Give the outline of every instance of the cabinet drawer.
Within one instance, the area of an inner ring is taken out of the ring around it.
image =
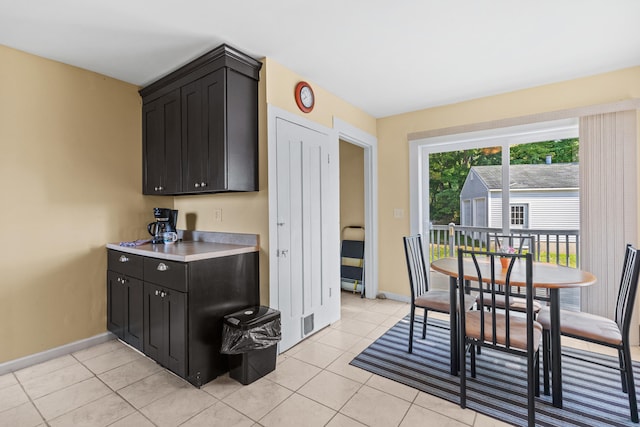
[[[148,282],[182,292],[187,292],[187,277],[188,267],[186,263],[177,262],[152,258],[144,258],[144,281]]]
[[[137,278],[142,279],[143,271],[143,257],[140,256],[113,250],[108,250],[108,269],[115,272]]]

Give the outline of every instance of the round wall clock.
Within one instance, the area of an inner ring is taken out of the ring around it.
[[[294,93],[296,102],[300,110],[306,113],[312,112],[315,102],[315,97],[312,89],[307,82],[301,81],[296,85]]]

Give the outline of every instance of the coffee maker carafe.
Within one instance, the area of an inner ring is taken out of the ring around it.
[[[168,232],[177,232],[176,227],[178,211],[166,208],[154,208],[154,212],[155,222],[148,224],[148,231],[152,237],[151,243],[163,243],[163,233]]]

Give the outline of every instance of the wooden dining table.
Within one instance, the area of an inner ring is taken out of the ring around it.
[[[564,289],[590,286],[596,282],[596,277],[591,273],[578,269],[549,263],[533,262],[533,283],[535,288],[543,288],[548,290],[548,298],[550,306],[551,330],[552,398],[554,407],[562,408],[562,378],[561,355],[560,304],[559,290]],[[450,316],[451,352],[451,375],[458,375],[458,327],[456,307],[458,276],[458,259],[454,257],[437,259],[431,263],[432,269],[450,277],[450,299],[451,303]],[[512,287],[525,287],[525,262],[516,261],[511,274],[510,283]],[[478,281],[474,264],[470,258],[465,260],[464,271],[470,273],[465,275],[464,280]],[[505,284],[506,269],[504,271],[496,257],[496,284]],[[490,280],[491,276],[490,270],[491,266],[488,260],[480,263],[481,274],[484,281]]]

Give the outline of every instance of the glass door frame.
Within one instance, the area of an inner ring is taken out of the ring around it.
[[[509,180],[509,169],[510,159],[510,145],[530,143],[559,139],[578,138],[578,118],[566,119],[532,123],[528,124],[462,133],[451,134],[409,141],[410,208],[410,226],[411,234],[422,234],[424,245],[430,244],[429,221],[430,216],[429,205],[429,154],[489,147],[502,147],[502,219],[503,233],[508,233],[510,227]]]

